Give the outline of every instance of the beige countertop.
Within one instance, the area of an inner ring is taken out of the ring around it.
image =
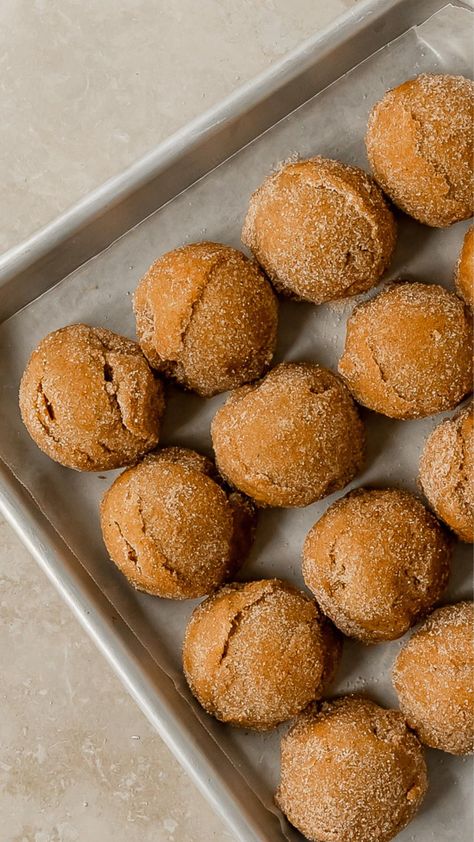
[[[117,173],[185,123],[272,63],[356,1],[346,0],[192,0],[2,0],[0,11],[0,96],[2,124],[0,135],[0,252],[16,244],[109,177]],[[0,568],[1,590],[0,633],[1,690],[0,717],[0,838],[5,842],[208,842],[232,839],[135,705],[10,528],[0,520]]]

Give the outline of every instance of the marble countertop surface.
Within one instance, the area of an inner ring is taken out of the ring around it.
[[[356,0],[199,0],[2,0],[0,11],[0,101],[2,121],[0,136],[0,252],[13,246],[194,117],[269,65],[353,4]],[[0,665],[0,808],[2,842],[210,842],[230,842],[232,837],[192,784],[6,523],[0,521]]]

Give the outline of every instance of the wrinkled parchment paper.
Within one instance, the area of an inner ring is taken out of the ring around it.
[[[160,253],[184,243],[208,238],[240,247],[240,231],[248,197],[272,167],[291,156],[325,155],[367,168],[363,139],[369,110],[386,90],[423,71],[472,74],[472,17],[466,9],[447,6],[421,26],[404,34],[326,89],[37,300],[0,326],[0,455],[27,488],[77,557],[184,695],[189,696],[180,668],[180,650],[184,627],[195,602],[174,603],[134,592],[110,563],[101,540],[97,509],[100,497],[116,475],[113,471],[102,475],[79,474],[53,463],[35,447],[21,424],[17,402],[18,382],[31,350],[46,333],[71,322],[87,322],[134,337],[131,295],[141,275]],[[472,839],[469,761],[429,750],[430,789],[423,811],[398,838],[420,842],[463,842]],[[397,485],[415,491],[418,460],[424,439],[442,417],[400,423],[364,411],[369,449],[366,470],[349,487],[372,483]],[[261,512],[256,543],[239,577],[281,576],[301,585],[300,556],[303,537],[332,501],[350,488],[304,509]],[[313,359],[335,370],[343,346],[346,320],[354,304],[353,299],[345,304],[317,307],[289,302],[281,304],[278,360]],[[387,276],[440,282],[451,288],[453,270],[466,225],[458,224],[448,230],[428,229],[406,219],[401,222],[396,256]],[[219,725],[208,719],[209,728],[270,810],[278,773],[278,742],[286,726],[271,734],[257,735]],[[367,648],[348,641],[333,691],[363,690],[385,705],[397,704],[390,682],[390,669],[402,641]],[[161,444],[181,444],[210,452],[209,422],[224,396],[206,400],[171,389]],[[468,597],[470,581],[470,548],[457,546],[448,598]]]

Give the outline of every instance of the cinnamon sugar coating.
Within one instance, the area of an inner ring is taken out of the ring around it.
[[[419,474],[420,484],[430,504],[436,513],[458,536],[462,540],[470,543],[474,542],[474,421],[473,408],[471,404],[454,417],[446,420],[436,427],[426,441],[420,461]]]
[[[467,231],[464,237],[455,273],[455,285],[458,293],[472,310],[474,309],[474,226],[471,226]]]
[[[376,180],[395,204],[412,217],[429,226],[444,227],[472,216],[474,209],[474,130],[474,82],[462,76],[422,74],[390,90],[373,108],[369,118],[366,139],[367,154]]]
[[[437,609],[413,635],[400,652],[394,665],[393,680],[399,699],[400,706],[411,728],[415,730],[420,740],[427,745],[457,755],[472,753],[474,749],[474,605],[470,602],[460,602]]]
[[[308,596],[283,580],[270,579],[225,585],[195,609],[187,626],[183,647],[183,668],[190,688],[206,711],[217,718],[232,725],[260,730],[270,729],[297,714],[322,693],[324,687],[331,679],[340,657],[341,641],[336,631]]]
[[[95,328],[80,323],[49,333],[39,344],[30,357],[20,384],[19,401],[22,419],[35,443],[52,459],[68,467],[84,471],[108,470],[132,464],[158,444],[160,420],[164,410],[163,386],[153,374],[137,343],[103,328]]]
[[[391,285],[369,301],[357,306],[348,320],[344,352],[339,363],[338,370],[358,402],[375,411],[393,418],[406,419],[422,417],[453,408],[472,390],[472,324],[465,307],[459,298],[439,285],[406,282]]]
[[[307,505],[346,485],[360,469],[364,454],[364,429],[353,400],[341,380],[331,372],[314,363],[283,363],[271,370],[268,375],[254,385],[242,387],[232,393],[216,414],[211,425],[212,440],[219,469],[229,482],[264,506],[290,507]]]
[[[414,495],[395,489],[359,489],[334,502],[307,535],[303,550],[303,575],[307,586],[314,594],[323,611],[343,633],[368,644],[399,638],[434,606],[446,586],[450,567],[451,545],[448,537],[435,518]]]
[[[276,298],[269,283],[255,263],[238,250],[218,243],[202,242],[184,246],[165,254],[154,263],[140,282],[134,296],[137,335],[141,346],[152,367],[173,378],[183,386],[203,396],[210,396],[256,379],[269,367],[275,348],[278,313]]]
[[[427,772],[422,749],[416,736],[407,728],[404,718],[398,711],[384,709],[368,699],[356,696],[346,696],[322,703],[300,717],[281,742],[281,782],[275,800],[290,822],[309,840],[318,842],[389,842],[412,820],[420,806],[427,788]]]
[[[194,598],[208,594],[233,575],[244,561],[253,541],[255,524],[255,511],[253,506],[242,494],[226,491],[211,460],[191,450],[173,447],[150,454],[141,462],[120,475],[105,494],[101,506],[101,524],[104,541],[112,559],[121,571],[135,587],[151,594],[172,599]]]
[[[251,197],[241,239],[250,249],[277,289],[316,304],[361,293],[376,285],[388,265],[395,245],[396,231],[394,219],[377,185],[364,171],[337,161],[317,157],[287,164],[269,176]]]

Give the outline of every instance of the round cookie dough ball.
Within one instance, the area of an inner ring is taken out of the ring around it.
[[[307,535],[303,550],[303,575],[307,586],[314,594],[321,608],[342,632],[365,643],[374,643],[398,638],[431,609],[443,592],[449,575],[451,552],[451,542],[436,519],[417,498],[407,492],[394,489],[358,489],[332,504]]]
[[[322,842],[389,842],[413,819],[427,790],[427,772],[422,749],[416,736],[409,731],[402,715],[398,711],[384,709],[368,699],[355,696],[346,696],[322,704],[316,709],[300,716],[283,740],[281,746],[281,780],[275,801],[291,823],[309,840]]]
[[[137,335],[142,349],[152,366],[187,388],[207,397],[255,380],[269,367],[275,350],[277,325],[277,301],[269,283],[256,265],[236,249],[218,243],[202,242],[184,246],[164,255],[154,263],[140,282],[134,297]]]
[[[472,543],[474,539],[474,417],[472,405],[462,410],[455,418],[448,419],[435,428],[427,440],[420,461],[420,484],[428,500],[436,513],[463,541]]]
[[[313,600],[284,581],[271,579],[226,585],[195,608],[187,627],[183,647],[183,663],[185,675],[191,690],[206,711],[220,720],[239,727],[267,730],[296,715],[321,694],[324,686],[330,680],[339,660],[341,643],[336,631],[319,610]]]
[[[333,160],[317,157],[311,159],[288,164],[269,176],[252,196],[242,232],[242,240],[249,247],[276,287],[281,291],[316,304],[361,293],[376,285],[391,259],[396,239],[396,229],[394,219],[377,185],[364,171]]]
[[[400,706],[411,728],[415,730],[420,740],[427,745],[457,755],[472,753],[474,749],[474,604],[470,602],[461,602],[456,604],[444,606],[433,613],[402,649],[395,663],[393,674],[394,685],[398,695]]]
[[[264,506],[286,507],[305,506],[346,485],[360,470],[364,455],[364,430],[355,405],[347,389],[335,374],[313,363],[282,363],[256,384],[241,388],[233,392],[214,417],[211,427],[212,440],[219,469],[229,482]]]
[[[474,211],[473,135],[474,107],[474,85],[472,81],[461,76],[423,74],[387,92],[373,108],[369,118],[366,140],[367,154],[376,180],[396,205],[420,222],[430,226],[443,227],[470,217]]]
[[[65,466],[83,471],[102,471],[130,465],[158,444],[160,419],[164,409],[163,389],[160,380],[156,379],[138,345],[131,340],[104,329],[75,324],[48,334],[32,353],[20,383],[19,401],[22,420],[38,447],[54,460]]]
[[[171,447],[149,455],[140,463],[121,474],[106,493],[101,504],[101,522],[103,537],[110,556],[120,570],[136,588],[151,594],[172,599],[196,598],[210,593],[236,572],[248,553],[254,537],[255,513],[253,505],[242,494],[226,492],[211,461],[198,453],[183,448]]]
[[[344,352],[339,363],[339,371],[357,401],[370,409],[393,418],[408,419],[423,417],[453,408],[472,390],[472,326],[465,307],[458,297],[438,285],[415,283],[399,283],[389,287],[371,300],[356,307],[348,321]]]
[[[470,308],[474,310],[474,226],[471,226],[466,233],[463,242],[456,269],[455,278],[455,285],[458,293]]]

